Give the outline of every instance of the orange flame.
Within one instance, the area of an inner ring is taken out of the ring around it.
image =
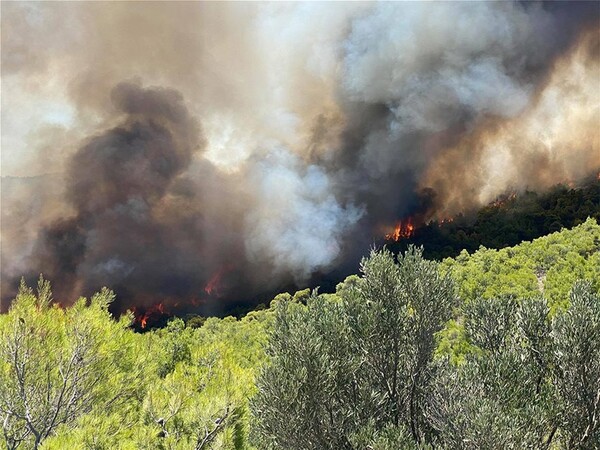
[[[208,281],[203,290],[209,295],[218,295],[220,291],[222,282],[222,277],[227,273],[233,269],[230,265],[225,265],[218,269],[211,277]]]
[[[402,239],[411,238],[414,234],[414,227],[413,223],[412,218],[409,217],[405,222],[401,221],[397,222],[394,228],[393,232],[389,233],[385,235],[385,239],[397,242]]]
[[[152,318],[156,318],[162,316],[166,314],[164,304],[160,303],[157,303],[146,309],[133,308],[133,312],[135,316],[135,320],[139,325],[141,329],[145,329],[148,324],[148,320]]]

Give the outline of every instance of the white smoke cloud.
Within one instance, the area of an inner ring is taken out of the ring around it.
[[[356,20],[345,44],[343,90],[349,101],[386,105],[390,112],[386,129],[374,129],[367,140],[362,157],[365,165],[375,174],[405,166],[408,159],[414,159],[415,134],[440,132],[457,126],[472,127],[480,120],[490,116],[512,117],[522,112],[529,104],[534,88],[528,72],[537,62],[539,55],[547,53],[544,36],[536,32],[540,23],[548,22],[546,15],[540,8],[531,8],[527,11],[518,5],[496,2],[472,4],[449,2],[432,5],[428,3],[379,3],[372,12]],[[417,158],[415,169],[419,171],[432,155]]]
[[[254,187],[255,203],[246,216],[246,248],[251,260],[260,264],[266,262],[272,265],[277,273],[291,272],[298,281],[305,279],[314,271],[328,267],[341,253],[343,234],[355,224],[362,214],[361,210],[352,205],[341,206],[332,193],[331,181],[322,168],[314,165],[305,166],[297,156],[281,148],[271,152],[252,166],[249,173],[250,185]]]

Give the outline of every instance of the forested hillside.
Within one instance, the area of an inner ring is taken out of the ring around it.
[[[463,248],[473,252],[482,245],[491,248],[500,248],[516,245],[522,241],[531,240],[565,228],[571,228],[582,223],[589,217],[600,220],[600,178],[595,178],[578,187],[560,184],[546,192],[527,191],[503,196],[472,214],[455,216],[442,221],[434,221],[415,229],[413,234],[395,242],[387,242],[395,253],[405,251],[409,245],[425,246],[424,255],[430,259],[440,259],[457,256]]]
[[[397,257],[387,250],[375,251],[362,261],[360,274],[348,277],[332,295],[306,291],[278,295],[265,310],[251,312],[241,319],[172,320],[166,328],[141,334],[131,330],[132,314],[115,321],[107,310],[114,297],[108,288],[65,309],[52,298],[49,283],[41,278],[36,290],[23,285],[8,314],[0,315],[0,398],[1,448],[14,449],[367,449],[377,450],[406,448],[489,449],[506,448],[591,449],[600,447],[600,226],[591,218],[579,226],[501,250],[482,249],[439,262],[425,260],[420,249],[412,248]]]

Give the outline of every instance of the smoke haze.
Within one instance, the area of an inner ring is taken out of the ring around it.
[[[21,275],[31,279],[41,273],[52,281],[59,301],[67,302],[107,285],[117,291],[120,309],[162,302],[176,308],[196,308],[216,314],[230,303],[310,280],[313,275],[341,267],[356,267],[357,259],[381,233],[381,227],[416,211],[426,219],[444,217],[485,204],[508,190],[543,189],[563,180],[576,181],[600,169],[600,5],[596,2],[511,3],[507,2],[308,3],[6,2],[2,4],[2,300],[10,299]]]

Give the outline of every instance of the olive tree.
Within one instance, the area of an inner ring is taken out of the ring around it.
[[[600,298],[593,290],[590,282],[577,282],[570,293],[570,306],[563,312],[558,314],[552,322],[553,360],[553,383],[556,389],[556,404],[560,407],[559,424],[564,446],[568,448],[600,448]]]
[[[422,259],[422,250],[411,248],[396,260],[388,250],[373,253],[361,263],[362,276],[339,287],[335,297],[312,296],[306,305],[282,301],[276,308],[277,319],[268,350],[270,362],[258,380],[258,393],[253,403],[257,423],[256,432],[263,447],[298,449],[330,448],[343,449],[362,448],[365,441],[374,440],[383,446],[382,439],[406,440],[416,445],[428,440],[429,430],[423,414],[435,369],[433,362],[436,334],[451,316],[455,300],[453,284],[450,279],[439,274],[437,263]]]
[[[481,298],[464,305],[462,317],[466,337],[472,349],[460,364],[453,363],[448,359],[439,360],[440,372],[435,384],[434,395],[430,398],[427,410],[428,420],[437,431],[436,442],[440,447],[456,449],[537,448],[547,448],[552,438],[555,416],[552,410],[552,387],[549,381],[549,324],[547,303],[542,299],[525,300],[520,303],[510,296],[490,299]]]
[[[466,336],[473,349],[460,364],[456,365],[447,360],[439,361],[440,370],[434,391],[427,408],[427,419],[437,432],[436,442],[440,447],[456,449],[534,448],[547,449],[553,448],[584,449],[600,448],[600,300],[588,282],[578,282],[572,287],[569,307],[552,314],[545,299],[538,298],[522,300],[506,297],[475,300],[464,305],[462,316]]]
[[[328,301],[313,293],[306,306],[289,300],[283,300],[276,306],[276,321],[267,352],[271,360],[257,381],[259,391],[253,402],[254,415],[258,418],[254,430],[260,438],[262,448],[282,448],[295,449],[328,448],[350,449],[349,433],[357,427],[355,414],[360,412],[360,405],[357,400],[359,386],[355,376],[356,365],[341,303]]]

